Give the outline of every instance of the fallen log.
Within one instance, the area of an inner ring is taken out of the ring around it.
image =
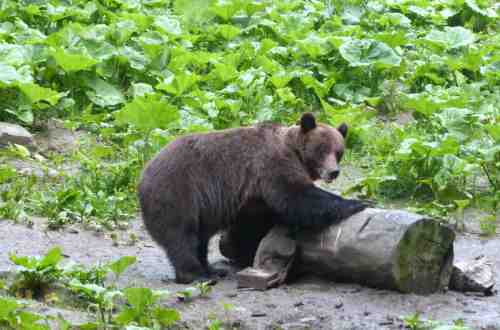
[[[444,289],[449,285],[453,264],[453,243],[456,236],[452,230],[425,216],[398,210],[387,210],[370,208],[352,216],[339,224],[331,226],[320,232],[302,232],[293,240],[287,236],[287,229],[279,226],[272,228],[260,243],[255,254],[253,267],[266,271],[270,282],[268,286],[279,284],[287,277],[282,274],[289,272],[292,259],[296,258],[292,268],[299,273],[315,274],[341,282],[352,282],[378,288],[425,294],[431,293]],[[238,262],[239,257],[246,259],[250,252],[244,250],[241,246],[233,243],[240,240],[232,234],[225,233],[221,236],[220,249],[223,255]],[[248,269],[245,277],[248,284]],[[268,287],[260,283],[261,288]],[[249,237],[240,238],[247,241]]]

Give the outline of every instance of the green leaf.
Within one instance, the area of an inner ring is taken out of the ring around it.
[[[326,54],[330,51],[329,47],[329,43],[327,38],[320,37],[317,33],[310,32],[306,38],[298,41],[298,45],[300,49],[314,59],[318,58],[318,57]]]
[[[9,257],[10,260],[15,264],[19,266],[21,266],[28,269],[32,269],[36,267],[35,266],[37,262],[35,258],[30,258],[26,256],[22,256],[18,257],[17,255],[13,254],[12,253]]]
[[[85,55],[81,54],[76,54],[70,53],[61,48],[60,48],[55,51],[53,51],[52,55],[57,63],[63,70],[67,72],[71,72],[85,70],[89,69],[95,65],[98,61]]]
[[[339,49],[341,56],[350,63],[351,66],[366,66],[374,64],[381,64],[389,66],[396,66],[400,64],[401,58],[397,53],[384,43],[374,40],[359,40],[353,39],[342,44]]]
[[[14,167],[6,165],[0,165],[0,184],[2,184],[13,178],[15,178],[17,175],[16,169]]]
[[[116,261],[108,265],[109,267],[118,278],[128,267],[136,262],[136,257],[130,256],[125,256],[123,257],[122,257]]]
[[[134,97],[142,96],[148,94],[153,94],[154,92],[154,90],[152,86],[148,84],[142,83],[133,83],[130,90],[131,95]]]
[[[174,309],[156,308],[153,312],[154,318],[158,320],[163,326],[168,327],[174,325],[175,323],[181,319],[178,311]]]
[[[286,86],[293,77],[292,75],[282,71],[273,75],[270,79],[270,80],[275,87],[278,88],[282,88]]]
[[[256,60],[257,65],[261,67],[267,73],[272,74],[278,71],[282,71],[284,69],[282,69],[280,64],[272,60],[267,57],[262,55],[257,57]]]
[[[33,49],[30,45],[19,45],[3,43],[0,43],[0,57],[1,61],[5,64],[16,66],[16,67],[24,64],[28,64],[31,62]]]
[[[165,16],[157,16],[155,20],[154,24],[162,30],[167,33],[176,36],[182,35],[182,31],[181,26],[179,21],[171,17]]]
[[[432,156],[441,156],[449,154],[450,155],[454,155],[458,153],[460,149],[460,145],[458,141],[454,138],[452,136],[448,136],[444,141],[442,141],[438,148],[433,148],[430,152],[431,157]]]
[[[0,83],[6,85],[10,85],[15,82],[28,83],[32,81],[31,73],[24,72],[24,74],[13,67],[12,66],[1,63],[0,64]]]
[[[494,18],[498,17],[498,15],[494,8],[494,7],[485,8],[481,8],[475,0],[465,0],[465,2],[470,9],[479,14],[487,17]],[[488,1],[486,1],[482,3],[488,3]]]
[[[485,127],[488,132],[493,138],[496,142],[500,142],[500,124],[499,123],[495,124],[485,125]]]
[[[218,79],[219,79],[223,82],[227,82],[237,78],[238,74],[238,72],[235,67],[229,64],[221,63],[217,63],[215,66],[214,70],[212,71]]]
[[[115,113],[116,121],[121,124],[130,124],[141,130],[148,131],[158,128],[165,128],[170,124],[178,120],[179,118],[179,114],[177,108],[161,99],[157,94],[148,94],[141,97],[137,97],[123,108]]]
[[[148,288],[127,288],[123,290],[125,296],[134,309],[140,312],[140,314],[149,306],[153,304],[155,300],[152,290]]]
[[[20,106],[17,108],[13,110],[14,109],[5,109],[1,110],[3,111],[10,114],[19,120],[25,123],[30,125],[33,123],[34,117],[31,107],[24,105],[26,106]]]
[[[232,25],[224,24],[222,24],[217,27],[217,33],[226,40],[231,40],[235,38],[240,32],[240,29]]]
[[[365,11],[362,7],[356,6],[346,6],[343,10],[341,16],[342,19],[345,25],[354,25],[359,24],[361,19],[365,12]]]
[[[122,325],[125,325],[133,322],[140,314],[135,308],[131,308],[125,307],[114,319],[115,322]]]
[[[210,9],[213,13],[221,18],[225,21],[229,21],[236,13],[237,11],[241,9],[238,1],[218,1],[218,2],[211,6]]]
[[[157,85],[156,88],[162,90],[166,91],[176,96],[179,96],[185,93],[195,85],[199,79],[197,75],[189,72],[184,73],[179,73],[171,76],[167,78],[164,82]]]
[[[114,106],[125,102],[125,99],[121,91],[114,86],[101,79],[97,78],[90,79],[86,79],[85,82],[86,86],[92,90],[85,91],[90,100],[95,104],[102,107]]]
[[[13,299],[0,297],[0,321],[5,320],[9,317],[9,314],[16,310],[19,306],[20,307],[18,303]]]
[[[440,45],[447,49],[453,49],[470,45],[475,41],[475,38],[473,32],[463,27],[457,26],[455,27],[445,27],[444,31],[434,30],[428,33],[425,39],[429,41]]]
[[[41,260],[38,266],[42,269],[51,266],[56,266],[63,258],[61,249],[59,247],[55,247],[47,252],[47,253]]]
[[[59,93],[49,88],[42,87],[36,84],[32,83],[21,83],[17,85],[21,91],[32,103],[36,103],[40,101],[44,101],[52,105],[57,104],[60,99],[64,94]]]

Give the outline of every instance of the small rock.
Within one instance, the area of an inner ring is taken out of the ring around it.
[[[337,303],[333,306],[337,309],[339,309],[343,307],[343,303],[341,302]]]
[[[79,229],[78,231],[77,229],[73,227],[70,227],[67,229],[68,233],[74,234],[78,234],[79,233]]]
[[[78,140],[76,134],[71,130],[65,128],[64,124],[61,120],[55,119],[49,119],[47,124],[48,128],[48,149],[54,151],[61,152],[72,151],[78,147]]]
[[[472,314],[476,314],[476,311],[470,310],[471,309],[466,309],[462,311],[465,313]]]
[[[395,323],[394,322],[393,320],[383,320],[385,321],[381,321],[377,324],[383,326],[387,325],[391,325]]]
[[[366,311],[362,314],[365,316],[369,316],[371,313],[372,312]]]
[[[10,159],[6,161],[8,165],[13,166],[19,174],[27,176],[35,176],[39,178],[47,177],[57,177],[59,174],[59,172],[53,169],[49,168],[44,168],[39,164],[35,162],[27,160],[15,159]]]
[[[229,293],[225,295],[230,298],[234,298],[237,297],[237,293]]]
[[[306,317],[308,318],[304,318],[300,319],[300,322],[303,323],[312,323],[318,320],[316,319],[318,318],[312,317]]]
[[[310,329],[310,327],[303,324],[303,323],[296,322],[294,323],[286,323],[282,325],[280,329],[287,330],[301,330]]]
[[[273,304],[265,304],[266,307],[272,309],[278,308],[277,307],[277,305]]]
[[[22,145],[31,149],[35,149],[35,142],[32,135],[26,129],[21,126],[14,124],[4,122],[0,122],[0,147],[9,145],[9,143]]]
[[[292,306],[296,307],[299,307],[304,305],[305,304],[301,301],[296,303]]]
[[[469,291],[486,293],[491,292],[495,284],[495,278],[491,262],[483,256],[480,256],[471,261],[464,261],[455,263],[450,281],[450,287],[457,291],[464,292]]]
[[[254,317],[263,317],[268,315],[264,312],[256,311],[254,312],[252,312],[251,316]]]

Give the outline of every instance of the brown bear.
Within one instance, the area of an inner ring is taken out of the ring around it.
[[[165,249],[174,268],[177,283],[188,283],[211,274],[207,259],[208,242],[213,235],[223,229],[233,228],[254,231],[243,244],[252,244],[256,246],[255,237],[262,237],[272,225],[280,223],[295,229],[319,228],[344,219],[368,206],[365,202],[340,197],[317,187],[313,181],[320,179],[330,182],[339,176],[339,163],[344,151],[344,139],[349,128],[344,123],[336,128],[318,123],[312,114],[304,113],[298,124],[290,127],[269,123],[208,133],[182,136],[169,144],[145,167],[139,186],[139,199],[145,227],[154,240]]]

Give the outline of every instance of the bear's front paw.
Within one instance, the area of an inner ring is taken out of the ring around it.
[[[375,208],[377,205],[376,201],[365,199],[358,199],[356,200],[366,206],[364,207],[367,208]]]
[[[366,201],[357,200],[351,199],[345,199],[340,207],[340,215],[341,219],[345,219],[355,214],[360,212],[369,207],[372,207],[373,204]]]

